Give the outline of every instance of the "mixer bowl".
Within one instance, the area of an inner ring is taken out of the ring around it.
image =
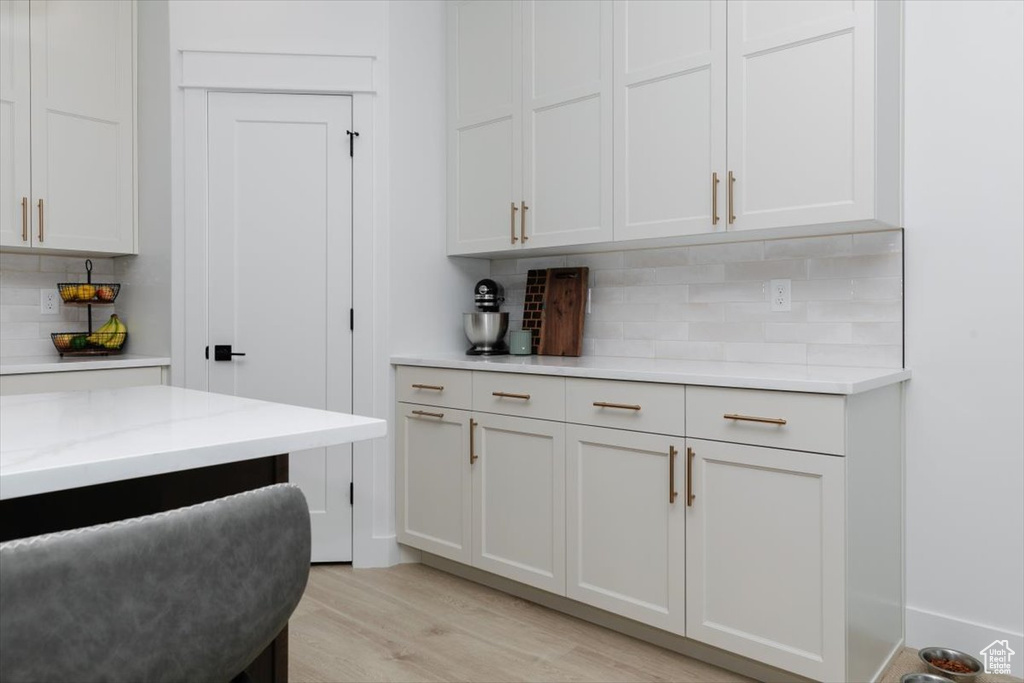
[[[492,350],[504,337],[508,329],[509,317],[508,312],[474,312],[463,314],[464,330],[467,338],[475,348],[481,351]]]

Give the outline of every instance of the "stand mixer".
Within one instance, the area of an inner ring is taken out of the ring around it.
[[[491,279],[484,279],[476,283],[474,290],[474,300],[477,311],[463,314],[464,331],[472,346],[466,351],[467,355],[507,355],[509,350],[504,338],[507,331],[509,319],[507,312],[499,312],[500,306],[504,300],[503,287]]]

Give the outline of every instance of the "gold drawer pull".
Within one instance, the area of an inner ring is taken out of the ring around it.
[[[511,398],[525,400],[530,400],[531,396],[530,394],[525,394],[511,393],[496,391],[492,392],[492,396],[500,398]]]
[[[21,201],[22,217],[22,241],[29,241],[28,212],[28,198],[23,196]]]
[[[693,502],[695,499],[695,495],[693,492],[692,483],[693,479],[692,475],[695,453],[692,448],[688,447],[687,452],[686,480],[687,494],[687,506],[692,507]]]
[[[736,414],[726,414],[722,417],[729,420],[742,421],[782,425],[786,425],[788,420],[781,418],[774,418],[751,416]]]
[[[475,453],[475,442],[474,435],[475,429],[478,424],[472,417],[469,424],[469,439],[470,463],[472,466],[478,457]]]
[[[438,418],[440,419],[444,417],[444,413],[437,413],[420,410],[411,411],[413,415],[429,417]]]
[[[516,213],[518,209],[515,202],[511,202],[511,244],[515,245],[517,241],[516,232]]]
[[[611,408],[627,410],[640,411],[642,406],[635,404],[625,404],[597,401],[592,403],[594,407],[603,408]]]
[[[669,454],[669,503],[674,504],[677,494],[675,487],[675,460],[677,453],[676,447],[670,445]]]
[[[445,390],[443,385],[414,384],[412,383],[412,388],[417,389],[439,391]]]

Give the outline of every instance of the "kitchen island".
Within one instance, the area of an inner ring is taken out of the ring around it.
[[[0,397],[0,541],[114,521],[182,507],[288,480],[288,452],[382,437],[386,434],[386,422],[376,419],[164,386],[142,386],[127,388],[21,395]],[[287,680],[287,636],[286,629],[247,670],[253,680]]]

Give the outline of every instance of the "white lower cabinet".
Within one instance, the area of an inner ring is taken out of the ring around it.
[[[396,412],[398,423],[396,441],[396,525],[398,542],[450,559],[469,564],[471,560],[471,515],[470,412],[423,405],[399,403]]]
[[[839,457],[702,440],[689,439],[693,453],[692,472],[693,501],[687,511],[687,637],[817,680],[834,681],[845,680],[844,645],[845,634],[844,579],[844,459]]]
[[[418,387],[437,406],[399,402],[396,461],[399,542],[742,657],[762,665],[763,680],[776,680],[782,671],[819,681],[876,681],[903,644],[904,621],[902,519],[902,388],[898,383],[847,396],[743,388],[707,387],[434,368],[430,373],[399,371],[399,386]],[[592,615],[600,623],[621,628],[621,621]],[[645,638],[641,628],[628,633]]]
[[[684,438],[585,426],[567,425],[567,596],[582,602],[681,635],[685,635],[685,476],[683,470]]]
[[[565,425],[551,421],[487,414],[473,414],[477,418],[475,444],[477,457],[473,469],[473,566],[560,595],[565,595]]]

